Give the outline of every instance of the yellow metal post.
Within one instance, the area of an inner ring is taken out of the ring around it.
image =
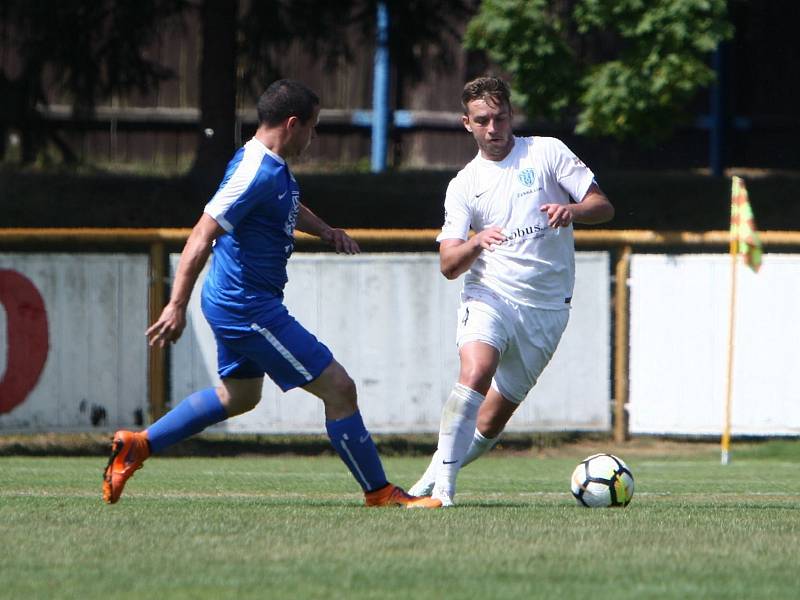
[[[615,319],[614,352],[615,358],[614,379],[615,413],[614,434],[615,443],[622,443],[628,438],[628,424],[626,407],[628,402],[629,382],[628,362],[629,356],[629,293],[628,282],[632,249],[630,245],[624,245],[618,255],[615,272]]]
[[[151,422],[156,420],[165,413],[166,399],[166,371],[165,362],[166,354],[165,349],[155,346],[149,346],[148,359],[149,375],[148,379],[149,399]],[[166,271],[166,254],[164,242],[158,241],[150,244],[150,268],[148,322],[153,323],[158,317],[165,303]]]

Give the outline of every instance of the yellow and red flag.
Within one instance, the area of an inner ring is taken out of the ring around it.
[[[747,190],[744,181],[735,175],[732,179],[731,214],[730,235],[732,252],[743,255],[744,261],[754,272],[758,272],[761,265],[762,253],[761,243],[755,224],[753,212],[749,202]]]

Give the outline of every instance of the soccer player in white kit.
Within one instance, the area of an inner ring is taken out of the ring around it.
[[[460,375],[443,408],[437,449],[425,474],[408,492],[420,496],[431,494],[444,506],[453,506],[458,470],[490,449],[551,358],[567,324],[574,281],[574,240],[572,223],[596,224],[611,220],[615,210],[598,185],[591,170],[557,138],[513,136],[512,111],[508,86],[498,77],[481,77],[466,84],[462,94],[464,128],[473,135],[480,152],[450,181],[445,198],[445,222],[439,235],[441,272],[450,280],[466,273],[458,319],[457,338],[460,360]]]

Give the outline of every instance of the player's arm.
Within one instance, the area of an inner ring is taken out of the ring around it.
[[[209,214],[203,213],[187,240],[179,260],[169,302],[164,308],[158,320],[145,331],[151,345],[157,344],[161,347],[168,343],[174,343],[181,335],[186,323],[185,314],[192,290],[200,273],[207,261],[211,251],[213,241],[226,231]]]
[[[344,230],[331,227],[301,203],[299,206],[299,210],[295,226],[296,230],[316,236],[329,245],[338,253],[353,254],[360,253],[360,249],[356,241],[351,238]]]
[[[495,246],[502,244],[506,238],[501,227],[491,226],[474,235],[469,240],[455,239],[445,239],[440,242],[440,270],[447,279],[455,279],[468,270],[475,260],[483,250],[494,251]]]
[[[546,204],[541,206],[540,211],[547,213],[549,227],[565,227],[574,222],[584,224],[598,224],[606,222],[612,219],[614,215],[614,207],[596,183],[592,183],[580,203],[560,204]]]

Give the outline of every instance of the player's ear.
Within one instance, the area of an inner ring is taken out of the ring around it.
[[[462,123],[465,128],[468,132],[472,133],[472,128],[470,125],[469,115],[462,115]]]
[[[286,119],[285,123],[285,127],[288,131],[289,130],[293,129],[299,122],[299,120],[297,116],[290,116]]]

